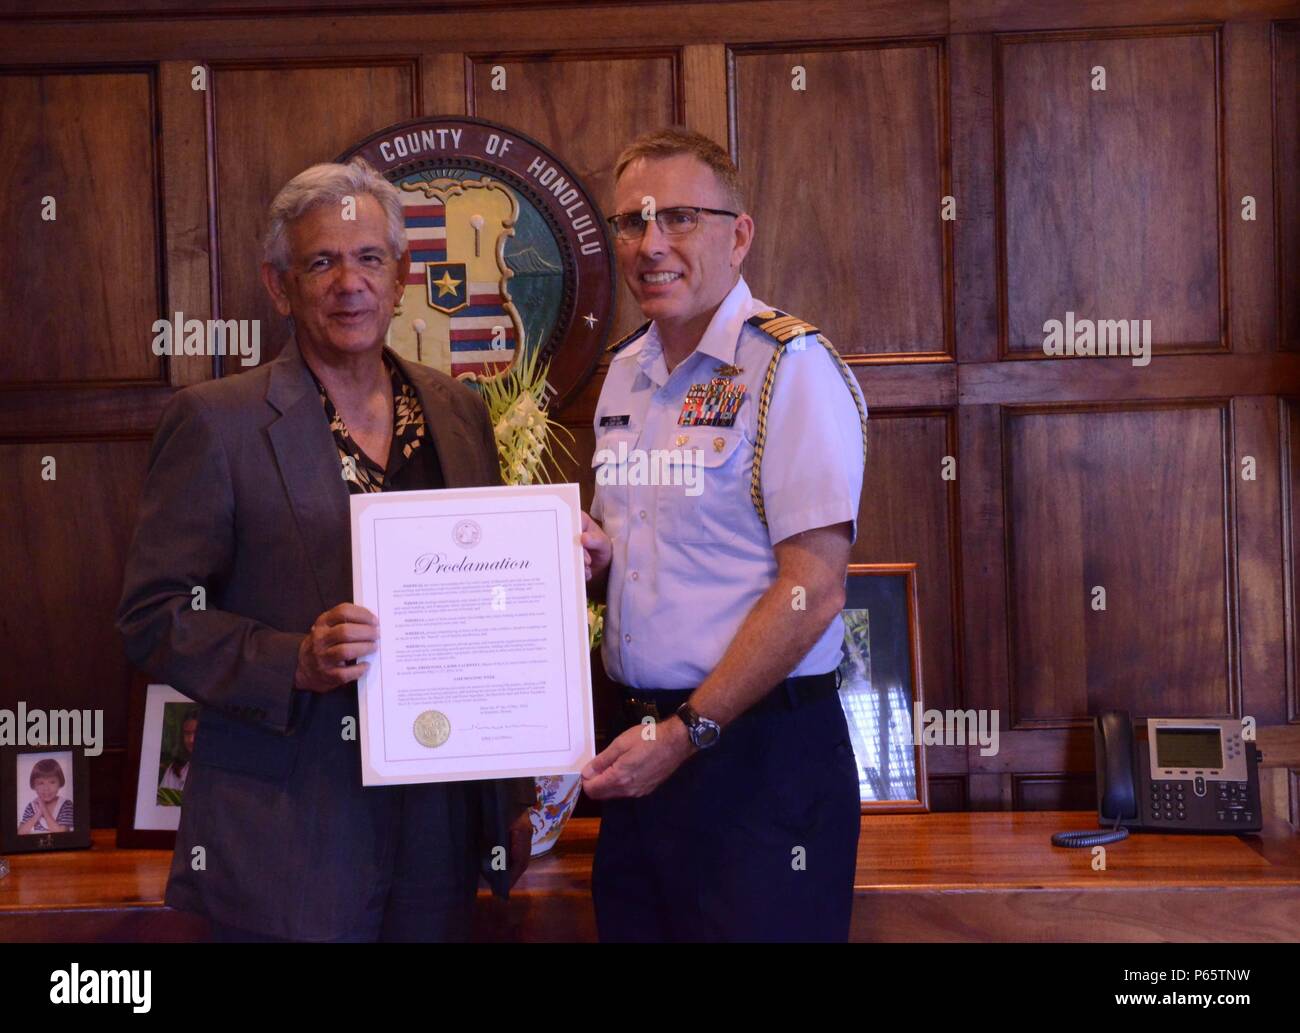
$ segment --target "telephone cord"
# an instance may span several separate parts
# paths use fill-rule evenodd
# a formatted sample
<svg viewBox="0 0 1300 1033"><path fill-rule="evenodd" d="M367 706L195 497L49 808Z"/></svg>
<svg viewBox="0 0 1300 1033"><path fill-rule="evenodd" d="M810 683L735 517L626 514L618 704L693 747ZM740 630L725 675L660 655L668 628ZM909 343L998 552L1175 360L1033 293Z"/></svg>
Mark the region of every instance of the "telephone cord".
<svg viewBox="0 0 1300 1033"><path fill-rule="evenodd" d="M1108 831L1095 831L1091 830L1058 832L1052 835L1052 845L1070 848L1082 848L1098 846L1121 841L1127 838L1130 834L1128 829L1120 827L1120 819L1117 815L1113 828Z"/></svg>

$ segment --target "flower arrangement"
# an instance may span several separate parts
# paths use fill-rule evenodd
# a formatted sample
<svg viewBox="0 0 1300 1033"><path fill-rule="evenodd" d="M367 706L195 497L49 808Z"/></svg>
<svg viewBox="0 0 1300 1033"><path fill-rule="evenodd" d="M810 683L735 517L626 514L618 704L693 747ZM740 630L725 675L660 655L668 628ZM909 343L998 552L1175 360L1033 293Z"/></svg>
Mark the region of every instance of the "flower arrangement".
<svg viewBox="0 0 1300 1033"><path fill-rule="evenodd" d="M476 380L493 426L502 479L509 485L550 484L559 470L552 448L557 445L570 460L574 458L563 438L573 441L572 433L552 419L546 411L546 376L549 366L540 363L535 352L498 375ZM550 851L576 805L581 786L578 775L550 775L535 778L536 802L529 812L533 830L531 854L535 857ZM603 629L604 605L587 604L588 641L592 650L599 644Z"/></svg>
<svg viewBox="0 0 1300 1033"><path fill-rule="evenodd" d="M575 460L564 439L573 442L573 436L567 429L552 419L546 410L546 376L550 364L541 364L536 351L518 360L501 374L476 380L493 426L503 482L510 485L549 484L560 471L552 448L557 446L569 460ZM590 649L599 645L603 632L604 605L589 603L587 617Z"/></svg>

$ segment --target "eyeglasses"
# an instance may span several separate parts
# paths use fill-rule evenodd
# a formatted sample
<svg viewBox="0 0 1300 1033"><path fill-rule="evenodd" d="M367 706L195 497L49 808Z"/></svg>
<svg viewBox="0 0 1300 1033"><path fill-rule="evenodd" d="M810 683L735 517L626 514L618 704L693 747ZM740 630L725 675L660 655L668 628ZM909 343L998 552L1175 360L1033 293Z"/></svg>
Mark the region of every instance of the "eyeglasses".
<svg viewBox="0 0 1300 1033"><path fill-rule="evenodd" d="M700 212L704 212L736 218L739 213L700 206L682 206L656 210L654 220L662 232L669 235L682 235L693 231L698 224ZM626 241L640 239L644 234L647 221L640 212L615 214L607 219L617 239Z"/></svg>

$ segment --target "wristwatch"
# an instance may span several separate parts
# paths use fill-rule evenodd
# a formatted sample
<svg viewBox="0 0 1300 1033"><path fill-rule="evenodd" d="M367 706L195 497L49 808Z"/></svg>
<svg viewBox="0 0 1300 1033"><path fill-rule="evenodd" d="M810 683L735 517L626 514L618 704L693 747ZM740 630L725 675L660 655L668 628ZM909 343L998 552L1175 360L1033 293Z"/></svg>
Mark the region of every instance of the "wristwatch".
<svg viewBox="0 0 1300 1033"><path fill-rule="evenodd" d="M721 728L718 723L699 715L689 703L684 703L677 709L676 714L686 725L691 742L696 748L705 749L716 745L720 738Z"/></svg>

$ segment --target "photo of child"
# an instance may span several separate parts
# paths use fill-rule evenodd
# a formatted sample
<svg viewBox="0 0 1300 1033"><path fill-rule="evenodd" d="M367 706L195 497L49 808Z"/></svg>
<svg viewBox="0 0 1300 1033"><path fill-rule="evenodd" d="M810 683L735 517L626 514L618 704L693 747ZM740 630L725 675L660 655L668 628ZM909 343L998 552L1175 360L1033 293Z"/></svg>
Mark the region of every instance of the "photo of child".
<svg viewBox="0 0 1300 1033"><path fill-rule="evenodd" d="M28 835L70 832L74 827L73 787L69 780L72 769L72 754L67 752L54 754L21 754L17 756L18 772L17 780L19 817L17 830L19 835Z"/></svg>

